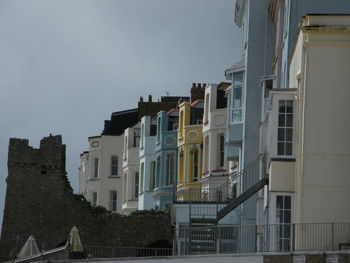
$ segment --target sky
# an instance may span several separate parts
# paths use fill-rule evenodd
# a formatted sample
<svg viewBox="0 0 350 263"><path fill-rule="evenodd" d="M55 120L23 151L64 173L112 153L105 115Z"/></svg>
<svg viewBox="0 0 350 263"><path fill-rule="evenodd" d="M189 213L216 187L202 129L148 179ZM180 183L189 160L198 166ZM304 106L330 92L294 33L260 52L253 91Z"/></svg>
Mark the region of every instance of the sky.
<svg viewBox="0 0 350 263"><path fill-rule="evenodd" d="M109 119L112 112L136 107L140 96L147 98L151 93L154 100L169 93L170 96L189 96L189 91L193 82L204 83L218 83L225 80L224 70L240 58L241 52L241 31L234 23L234 0L24 0L0 0L0 227L2 222L6 188L8 139L13 137L29 139L29 144L34 147L38 147L40 139L45 136L61 134L67 147L66 154L67 161L66 168L70 182L77 193L78 185L79 154L88 149L87 137L101 134L105 118Z"/></svg>

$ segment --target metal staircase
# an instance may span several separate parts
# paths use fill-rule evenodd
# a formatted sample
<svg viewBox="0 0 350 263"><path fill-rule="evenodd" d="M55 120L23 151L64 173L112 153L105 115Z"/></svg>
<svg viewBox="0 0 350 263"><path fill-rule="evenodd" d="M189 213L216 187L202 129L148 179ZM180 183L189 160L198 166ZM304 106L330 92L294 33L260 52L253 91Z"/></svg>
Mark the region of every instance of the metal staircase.
<svg viewBox="0 0 350 263"><path fill-rule="evenodd" d="M218 186L209 188L203 188L189 189L187 195L194 198L189 198L188 202L189 206L189 221L191 226L193 222L200 220L203 222L211 222L215 220L217 223L229 213L238 207L261 189L268 184L268 179L266 175L264 166L265 160L263 156L260 156L243 170L230 176L227 182Z"/></svg>
<svg viewBox="0 0 350 263"><path fill-rule="evenodd" d="M265 171L265 160L264 156L260 156L259 158L254 161L243 170L235 175L226 183L217 188L217 192L224 198L229 201L227 205L218 210L216 216L217 222L223 218L232 211L238 207L248 199L268 184L268 179L267 175ZM230 194L230 192L226 189L230 189L229 185L237 185L241 187L238 189L237 194L232 195L232 190Z"/></svg>
<svg viewBox="0 0 350 263"><path fill-rule="evenodd" d="M183 203L187 203L189 208L189 226L180 228L180 236L183 241L185 253L220 253L220 251L225 251L225 247L230 251L237 251L240 246L239 237L239 233L244 234L255 233L254 230L241 229L237 226L226 229L225 224L217 229L219 221L242 204L269 183L265 167L265 160L264 156L260 156L240 172L229 175L228 180L223 184L211 188L203 186L188 190L182 193L182 196L190 197Z"/></svg>

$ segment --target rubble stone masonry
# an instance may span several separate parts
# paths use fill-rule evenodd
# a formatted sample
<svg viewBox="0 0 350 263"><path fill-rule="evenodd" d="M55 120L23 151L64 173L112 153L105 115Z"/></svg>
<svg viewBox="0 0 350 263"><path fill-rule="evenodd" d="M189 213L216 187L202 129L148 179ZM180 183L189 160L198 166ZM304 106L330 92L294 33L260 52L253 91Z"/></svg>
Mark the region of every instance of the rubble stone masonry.
<svg viewBox="0 0 350 263"><path fill-rule="evenodd" d="M8 157L8 170L6 198L0 244L0 262L13 258L30 235L34 236L39 247L47 250L63 244L73 226L77 226L83 245L147 246L157 243L172 243L173 232L169 216L165 213L153 211L143 212L137 212L129 216L113 214L100 207L92 207L82 196L74 194L66 175L65 166L65 145L63 145L61 136L51 136L41 139L39 150L29 146L27 139L10 139Z"/></svg>

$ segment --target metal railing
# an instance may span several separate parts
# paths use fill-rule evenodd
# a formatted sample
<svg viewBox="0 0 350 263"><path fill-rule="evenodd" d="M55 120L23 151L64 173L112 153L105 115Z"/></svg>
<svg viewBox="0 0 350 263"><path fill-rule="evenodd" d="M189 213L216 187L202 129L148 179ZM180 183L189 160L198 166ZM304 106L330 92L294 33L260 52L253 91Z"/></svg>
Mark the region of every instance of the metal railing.
<svg viewBox="0 0 350 263"><path fill-rule="evenodd" d="M197 227L180 227L176 242L176 251L178 255L213 253L244 253L267 252L285 252L308 251L331 251L345 249L350 249L350 222L332 222L330 223L309 223L287 224L253 225L230 225Z"/></svg>
<svg viewBox="0 0 350 263"><path fill-rule="evenodd" d="M168 256L172 256L172 248L156 248L134 247L127 247L105 246L84 246L84 252L88 258L105 258L128 257L147 257Z"/></svg>
<svg viewBox="0 0 350 263"><path fill-rule="evenodd" d="M191 217L211 217L215 216L218 220L229 212L223 210L226 206L226 210L231 210L231 208L226 205L232 202L243 193L246 193L253 188L263 179L265 178L265 160L264 155L261 155L243 170L237 173L234 173L229 176L226 182L218 184L199 183L191 184L181 184L181 190L176 192L176 198L175 202L182 203L189 203L189 215L191 221ZM244 202L245 199L250 197L253 192L244 199L242 195L241 201ZM257 189L259 190L263 184L260 184ZM221 214L218 212L222 210Z"/></svg>

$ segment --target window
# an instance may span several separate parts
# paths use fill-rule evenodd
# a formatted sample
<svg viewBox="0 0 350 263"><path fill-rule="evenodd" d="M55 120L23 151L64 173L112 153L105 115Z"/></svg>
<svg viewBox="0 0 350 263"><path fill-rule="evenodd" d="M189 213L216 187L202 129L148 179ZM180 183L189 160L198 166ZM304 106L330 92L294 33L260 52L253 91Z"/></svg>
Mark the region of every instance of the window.
<svg viewBox="0 0 350 263"><path fill-rule="evenodd" d="M291 241L291 196L276 196L276 222L278 225L276 230L277 238L277 243L279 251L288 251L292 248L290 247Z"/></svg>
<svg viewBox="0 0 350 263"><path fill-rule="evenodd" d="M155 188L158 188L160 186L160 182L161 178L160 179L161 170L160 172L161 166L161 161L160 157L157 158L156 167L155 183Z"/></svg>
<svg viewBox="0 0 350 263"><path fill-rule="evenodd" d="M208 123L209 111L209 105L210 101L209 94L210 93L206 94L205 101L205 105L204 118L204 122L205 124Z"/></svg>
<svg viewBox="0 0 350 263"><path fill-rule="evenodd" d="M141 174L140 178L141 176L140 181L140 188L139 192L141 193L143 192L144 176L144 163L142 163L141 165L140 172Z"/></svg>
<svg viewBox="0 0 350 263"><path fill-rule="evenodd" d="M93 192L92 197L92 206L95 206L93 207L97 206L97 192Z"/></svg>
<svg viewBox="0 0 350 263"><path fill-rule="evenodd" d="M95 158L94 161L94 178L98 178L99 163L99 159L97 158Z"/></svg>
<svg viewBox="0 0 350 263"><path fill-rule="evenodd" d="M193 153L193 181L198 181L199 164L199 152L198 150L194 150Z"/></svg>
<svg viewBox="0 0 350 263"><path fill-rule="evenodd" d="M118 156L111 156L111 176L118 176Z"/></svg>
<svg viewBox="0 0 350 263"><path fill-rule="evenodd" d="M232 92L233 92L232 96L232 100L231 119L232 122L241 122L242 120L242 85L240 84L234 84L233 87Z"/></svg>
<svg viewBox="0 0 350 263"><path fill-rule="evenodd" d="M180 112L179 125L179 137L182 137L183 135L184 118L184 112L182 111Z"/></svg>
<svg viewBox="0 0 350 263"><path fill-rule="evenodd" d="M173 122L172 127L173 132L174 131L178 129L178 123L177 122Z"/></svg>
<svg viewBox="0 0 350 263"><path fill-rule="evenodd" d="M90 146L94 148L99 147L99 142L98 141L94 141L90 144L92 145Z"/></svg>
<svg viewBox="0 0 350 263"><path fill-rule="evenodd" d="M143 148L144 144L143 138L144 136L144 124L142 124L141 127L140 142L140 148Z"/></svg>
<svg viewBox="0 0 350 263"><path fill-rule="evenodd" d="M133 147L139 147L140 143L140 128L134 128L134 136Z"/></svg>
<svg viewBox="0 0 350 263"><path fill-rule="evenodd" d="M150 167L151 171L150 169L150 178L149 187L149 191L151 191L155 188L156 172L156 162L154 161L152 161Z"/></svg>
<svg viewBox="0 0 350 263"><path fill-rule="evenodd" d="M161 121L160 117L158 117L157 122L157 142L161 141L160 140L160 136L161 126Z"/></svg>
<svg viewBox="0 0 350 263"><path fill-rule="evenodd" d="M124 141L124 147L123 151L124 155L123 158L124 156L124 160L127 160L127 156L128 142L128 138L129 137L125 136Z"/></svg>
<svg viewBox="0 0 350 263"><path fill-rule="evenodd" d="M135 181L134 185L135 189L134 187L134 198L138 198L139 194L139 172L135 172L135 176L134 183Z"/></svg>
<svg viewBox="0 0 350 263"><path fill-rule="evenodd" d="M220 135L219 136L219 167L223 167L224 165L225 149L225 142L224 135L222 134Z"/></svg>
<svg viewBox="0 0 350 263"><path fill-rule="evenodd" d="M110 211L115 212L117 211L117 192L115 191L110 191Z"/></svg>
<svg viewBox="0 0 350 263"><path fill-rule="evenodd" d="M277 149L277 153L278 155L287 156L291 156L293 153L293 100L280 100L279 103L278 120Z"/></svg>
<svg viewBox="0 0 350 263"><path fill-rule="evenodd" d="M128 182L127 174L124 174L123 179L123 202L126 202L128 198L127 193L128 195L127 186L127 180Z"/></svg>
<svg viewBox="0 0 350 263"><path fill-rule="evenodd" d="M173 154L169 154L171 155L167 155L166 167L167 175L165 179L165 186L168 186L173 184L173 182L175 175L175 159Z"/></svg>

